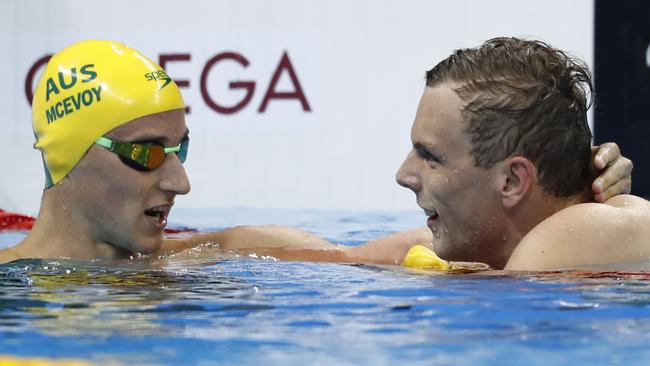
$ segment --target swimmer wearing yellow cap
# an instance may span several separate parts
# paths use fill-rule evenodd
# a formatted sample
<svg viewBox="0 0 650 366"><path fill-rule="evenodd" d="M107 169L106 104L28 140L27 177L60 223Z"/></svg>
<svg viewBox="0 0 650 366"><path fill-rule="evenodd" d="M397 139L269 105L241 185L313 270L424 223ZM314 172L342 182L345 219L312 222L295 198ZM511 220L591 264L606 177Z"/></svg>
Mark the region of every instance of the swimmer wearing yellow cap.
<svg viewBox="0 0 650 366"><path fill-rule="evenodd" d="M189 193L190 184L182 164L186 157L189 140L184 113L185 104L177 86L161 67L139 52L119 42L100 40L90 40L77 43L55 54L48 63L36 87L32 109L33 128L36 139L35 147L41 151L45 169L46 183L39 215L33 229L23 241L4 254L14 258L35 257L66 257L83 259L128 257L136 253L150 253L159 250L163 243L163 230L176 195Z"/></svg>
<svg viewBox="0 0 650 366"><path fill-rule="evenodd" d="M81 159L92 145L105 134L119 126L142 117L162 112L181 109L185 106L178 87L158 65L135 50L117 42L92 40L78 43L53 56L49 62L36 88L33 101L33 128L37 139L35 147L41 150L46 170L46 187L50 187L63 179ZM111 143L101 140L103 146Z"/></svg>
<svg viewBox="0 0 650 366"><path fill-rule="evenodd" d="M219 243L220 250L254 252L284 259L302 260L401 264L414 244L432 242L431 231L419 229L384 237L359 247L334 246L326 241L293 229L274 226L236 228L216 233L199 234L182 240L167 240L162 235L176 196L189 193L190 184L183 166L189 142L182 97L175 83L158 65L137 51L119 42L92 40L77 43L61 51L52 57L38 83L34 96L32 115L36 146L42 153L46 178L46 182L38 217L32 230L23 241L13 247L0 251L0 263L25 258L115 259L179 250L208 242ZM629 166L622 161L603 178L605 188L621 180L629 180ZM415 248L404 264L415 263L419 266L433 258L435 264L446 263L433 254ZM605 161L620 162L619 150L608 147ZM621 193L629 189L629 183L616 186ZM438 269L449 270L449 265Z"/></svg>

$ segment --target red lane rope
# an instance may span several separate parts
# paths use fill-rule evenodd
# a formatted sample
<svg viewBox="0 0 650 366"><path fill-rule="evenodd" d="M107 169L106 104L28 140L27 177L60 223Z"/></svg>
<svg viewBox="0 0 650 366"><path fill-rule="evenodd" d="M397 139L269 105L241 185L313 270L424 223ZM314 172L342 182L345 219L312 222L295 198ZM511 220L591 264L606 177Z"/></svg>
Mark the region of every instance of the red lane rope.
<svg viewBox="0 0 650 366"><path fill-rule="evenodd" d="M36 218L32 216L10 212L0 209L0 232L8 231L31 230L36 220ZM165 228L165 234L175 234L191 232L196 232L196 229L186 228Z"/></svg>
<svg viewBox="0 0 650 366"><path fill-rule="evenodd" d="M0 232L4 231L25 230L30 230L35 222L35 218L31 216L15 213L8 212L0 209Z"/></svg>

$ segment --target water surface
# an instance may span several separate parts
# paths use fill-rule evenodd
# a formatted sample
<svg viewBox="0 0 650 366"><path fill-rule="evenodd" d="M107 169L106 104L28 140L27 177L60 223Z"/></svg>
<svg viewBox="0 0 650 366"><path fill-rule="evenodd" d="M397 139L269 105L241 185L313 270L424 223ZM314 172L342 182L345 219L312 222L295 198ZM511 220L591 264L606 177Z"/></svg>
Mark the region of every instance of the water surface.
<svg viewBox="0 0 650 366"><path fill-rule="evenodd" d="M192 255L166 259L161 265L151 265L139 258L119 265L58 260L26 260L0 266L0 354L84 359L98 363L189 365L245 365L274 364L288 365L405 364L439 365L478 364L509 365L586 364L643 364L650 360L650 274L563 272L545 274L480 276L415 272L398 267L289 262L204 254L210 248L200 248ZM172 223L210 230L246 223L278 223L298 226L336 242L353 245L422 223L425 216L417 213L285 211L232 209L207 211L181 210L172 217ZM16 242L24 233L0 234L0 248Z"/></svg>

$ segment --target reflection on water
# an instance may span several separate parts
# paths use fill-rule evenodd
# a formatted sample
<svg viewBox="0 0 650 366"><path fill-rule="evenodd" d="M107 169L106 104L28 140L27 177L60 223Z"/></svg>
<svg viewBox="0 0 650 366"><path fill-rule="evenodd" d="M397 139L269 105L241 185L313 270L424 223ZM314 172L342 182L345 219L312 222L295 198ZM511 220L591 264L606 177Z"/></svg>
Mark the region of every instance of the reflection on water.
<svg viewBox="0 0 650 366"><path fill-rule="evenodd" d="M80 357L99 362L166 364L193 363L208 359L233 364L252 364L261 354L272 363L294 364L327 363L360 363L383 364L405 361L417 364L454 363L461 355L465 361L498 360L499 352L509 352L521 362L540 352L549 352L551 363L578 360L637 359L650 356L644 346L650 339L650 274L591 274L582 272L518 275L501 273L492 276L462 275L416 272L404 268L305 263L269 262L239 259L201 260L186 258L151 265L141 261L108 266L98 262L28 260L0 266L0 329L3 339L0 352L31 356ZM50 344L56 352L37 347L44 342ZM558 347L564 351L558 354L548 351ZM616 358L606 350L617 349Z"/></svg>
<svg viewBox="0 0 650 366"><path fill-rule="evenodd" d="M20 261L0 266L0 354L62 358L80 358L99 363L112 362L125 365L158 364L244 365L275 364L289 365L494 364L504 365L591 364L645 364L650 356L650 273L586 272L570 271L540 274L494 273L488 276L431 273L404 268L291 262L225 257L209 250L197 250L167 258L139 259L118 263L34 260ZM301 226L349 244L371 235L383 235L402 228L404 218L382 215L333 215L299 219Z"/></svg>
<svg viewBox="0 0 650 366"><path fill-rule="evenodd" d="M141 336L154 335L167 331L165 324L160 322L160 313L216 312L257 311L267 309L268 305L253 305L245 302L257 297L258 289L243 279L225 276L209 271L209 265L199 268L177 267L180 263L161 269L143 269L144 265L137 263L133 266L109 266L71 261L23 260L0 266L0 280L3 287L0 291L1 329L9 327L15 332L25 328L37 327L44 335L68 335L103 336L122 333ZM239 306L236 301L243 301Z"/></svg>

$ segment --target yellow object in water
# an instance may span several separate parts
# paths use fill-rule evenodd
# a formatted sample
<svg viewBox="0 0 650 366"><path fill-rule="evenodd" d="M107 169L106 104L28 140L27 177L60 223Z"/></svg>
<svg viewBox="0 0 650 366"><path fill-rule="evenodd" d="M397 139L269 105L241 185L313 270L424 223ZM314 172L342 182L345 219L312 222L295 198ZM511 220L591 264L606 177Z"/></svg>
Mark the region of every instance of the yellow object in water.
<svg viewBox="0 0 650 366"><path fill-rule="evenodd" d="M408 252L402 264L404 266L412 268L425 269L434 269L442 271L449 271L451 267L450 263L438 257L434 251L429 248L422 245L413 245Z"/></svg>
<svg viewBox="0 0 650 366"><path fill-rule="evenodd" d="M414 245L410 249L401 265L411 268L427 270L442 271L450 273L471 273L489 270L490 266L484 263L476 262L449 262L439 258L435 252L426 246L420 245Z"/></svg>
<svg viewBox="0 0 650 366"><path fill-rule="evenodd" d="M91 366L93 365L84 361L76 360L55 360L44 358L16 358L12 356L6 356L0 355L0 366Z"/></svg>
<svg viewBox="0 0 650 366"><path fill-rule="evenodd" d="M33 128L36 139L35 147L42 152L46 173L46 189L56 184L68 174L98 138L119 126L138 118L162 112L185 108L185 103L177 86L160 66L137 51L119 42L103 40L90 40L77 43L52 56L37 85L32 104L32 116Z"/></svg>

